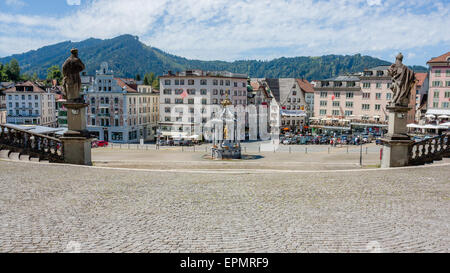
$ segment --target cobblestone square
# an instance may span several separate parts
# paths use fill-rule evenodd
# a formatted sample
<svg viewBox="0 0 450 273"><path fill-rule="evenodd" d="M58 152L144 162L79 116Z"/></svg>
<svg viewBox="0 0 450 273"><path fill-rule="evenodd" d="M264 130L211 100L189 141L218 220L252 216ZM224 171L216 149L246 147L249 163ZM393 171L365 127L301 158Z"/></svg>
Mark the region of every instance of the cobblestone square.
<svg viewBox="0 0 450 273"><path fill-rule="evenodd" d="M17 162L0 161L0 252L7 252L282 252L448 252L450 247L449 223L450 215L450 173L448 160L432 166L383 170L373 170L273 172L239 171L232 173L220 173L213 170L201 172L126 170Z"/></svg>

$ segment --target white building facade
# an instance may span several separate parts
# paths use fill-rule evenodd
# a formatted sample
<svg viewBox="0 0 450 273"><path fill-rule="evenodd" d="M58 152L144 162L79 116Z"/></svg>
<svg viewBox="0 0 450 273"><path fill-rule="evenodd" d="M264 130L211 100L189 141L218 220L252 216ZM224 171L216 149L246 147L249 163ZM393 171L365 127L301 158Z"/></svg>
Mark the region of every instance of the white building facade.
<svg viewBox="0 0 450 273"><path fill-rule="evenodd" d="M198 70L190 70L174 74L170 72L166 75L160 77L160 126L163 136L172 132L184 132L188 135L194 135L194 125L200 125L202 132L204 127L215 114L222 101L227 97L232 102L233 106L247 106L247 75L227 72L209 72ZM201 120L195 121L195 107L199 108Z"/></svg>
<svg viewBox="0 0 450 273"><path fill-rule="evenodd" d="M55 94L48 91L46 91L31 81L26 82L21 84L17 84L13 87L5 91L7 112L7 123L22 125L26 125L30 124L39 125L50 127L57 127L57 123L55 106Z"/></svg>
<svg viewBox="0 0 450 273"><path fill-rule="evenodd" d="M87 130L100 140L117 143L138 143L141 139L145 141L153 140L156 131L157 117L154 116L154 112L158 110L158 93L150 88L126 84L121 78L114 78L113 71L109 69L107 63L102 63L100 70L96 71L96 76L94 82L84 93L85 100L89 105L86 110L87 124Z"/></svg>

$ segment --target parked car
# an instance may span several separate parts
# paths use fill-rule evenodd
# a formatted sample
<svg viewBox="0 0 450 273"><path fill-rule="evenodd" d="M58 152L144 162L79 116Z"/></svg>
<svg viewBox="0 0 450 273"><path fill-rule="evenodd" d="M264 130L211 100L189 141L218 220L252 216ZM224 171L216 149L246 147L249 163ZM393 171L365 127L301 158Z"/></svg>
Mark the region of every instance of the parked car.
<svg viewBox="0 0 450 273"><path fill-rule="evenodd" d="M102 147L106 147L108 146L108 142L106 141L102 141L94 140L93 142L92 140L91 147L93 148Z"/></svg>

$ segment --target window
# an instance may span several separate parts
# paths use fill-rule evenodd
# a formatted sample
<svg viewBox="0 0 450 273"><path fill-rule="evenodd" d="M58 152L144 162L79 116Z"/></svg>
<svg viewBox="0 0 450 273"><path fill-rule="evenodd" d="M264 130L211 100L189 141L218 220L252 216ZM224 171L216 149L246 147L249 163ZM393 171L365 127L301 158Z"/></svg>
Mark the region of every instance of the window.
<svg viewBox="0 0 450 273"><path fill-rule="evenodd" d="M165 107L165 113L170 113L171 112L171 108L169 107Z"/></svg>
<svg viewBox="0 0 450 273"><path fill-rule="evenodd" d="M321 92L320 95L321 98L326 98L327 96L327 92Z"/></svg>
<svg viewBox="0 0 450 273"><path fill-rule="evenodd" d="M218 84L218 80L214 79L216 80L213 80L213 85L217 86Z"/></svg>
<svg viewBox="0 0 450 273"><path fill-rule="evenodd" d="M175 85L179 85L179 80L176 79L175 81Z"/></svg>
<svg viewBox="0 0 450 273"><path fill-rule="evenodd" d="M440 77L441 75L441 70L435 70L435 75L436 77Z"/></svg>
<svg viewBox="0 0 450 273"><path fill-rule="evenodd" d="M96 125L96 121L95 118L92 118L91 121L91 125L95 126Z"/></svg>
<svg viewBox="0 0 450 273"><path fill-rule="evenodd" d="M202 104L205 105L207 104L207 99L202 99Z"/></svg>
<svg viewBox="0 0 450 273"><path fill-rule="evenodd" d="M170 122L171 121L171 117L166 116L165 119L166 122Z"/></svg>
<svg viewBox="0 0 450 273"><path fill-rule="evenodd" d="M327 106L327 101L320 101L320 106Z"/></svg>
<svg viewBox="0 0 450 273"><path fill-rule="evenodd" d="M344 114L346 115L344 116L349 116L353 115L353 111L347 110L346 110Z"/></svg>
<svg viewBox="0 0 450 273"><path fill-rule="evenodd" d="M334 95L336 99L340 98L340 94L342 93L339 92L334 92Z"/></svg>
<svg viewBox="0 0 450 273"><path fill-rule="evenodd" d="M340 115L340 111L338 110L332 110L332 115L335 116L339 116Z"/></svg>
<svg viewBox="0 0 450 273"><path fill-rule="evenodd" d="M381 98L381 93L376 93L376 100L380 100Z"/></svg>
<svg viewBox="0 0 450 273"><path fill-rule="evenodd" d="M370 88L371 84L369 83L365 83L367 82L363 83L363 88Z"/></svg>
<svg viewBox="0 0 450 273"><path fill-rule="evenodd" d="M201 79L200 81L200 85L207 85L207 80L205 79Z"/></svg>
<svg viewBox="0 0 450 273"><path fill-rule="evenodd" d="M362 104L362 110L370 110L370 104Z"/></svg>
<svg viewBox="0 0 450 273"><path fill-rule="evenodd" d="M340 102L338 101L333 101L333 107L339 107L340 106Z"/></svg>
<svg viewBox="0 0 450 273"><path fill-rule="evenodd" d="M439 98L439 91L435 90L433 94L433 98Z"/></svg>
<svg viewBox="0 0 450 273"><path fill-rule="evenodd" d="M170 104L171 103L171 99L169 98L165 98L165 104Z"/></svg>
<svg viewBox="0 0 450 273"><path fill-rule="evenodd" d="M230 86L230 80L226 80L225 83L226 86Z"/></svg>
<svg viewBox="0 0 450 273"><path fill-rule="evenodd" d="M94 114L96 113L96 108L94 107L91 108L91 113Z"/></svg>
<svg viewBox="0 0 450 273"><path fill-rule="evenodd" d="M352 92L347 92L346 94L346 98L349 99L353 98L354 97L354 93Z"/></svg>
<svg viewBox="0 0 450 273"><path fill-rule="evenodd" d="M381 105L379 104L375 104L375 109L376 111L380 111L381 109Z"/></svg>
<svg viewBox="0 0 450 273"><path fill-rule="evenodd" d="M181 99L177 98L176 100L175 98L175 104L183 104L183 99Z"/></svg>
<svg viewBox="0 0 450 273"><path fill-rule="evenodd" d="M213 95L218 95L218 90L217 89L213 89Z"/></svg>
<svg viewBox="0 0 450 273"><path fill-rule="evenodd" d="M450 81L446 81L446 87L450 87Z"/></svg>
<svg viewBox="0 0 450 273"><path fill-rule="evenodd" d="M172 90L170 89L164 89L163 92L164 95L171 95L172 94Z"/></svg>
<svg viewBox="0 0 450 273"><path fill-rule="evenodd" d="M366 92L364 93L362 93L362 98L365 99L369 99L370 97L370 93Z"/></svg>
<svg viewBox="0 0 450 273"><path fill-rule="evenodd" d="M442 108L449 108L449 102L442 102Z"/></svg>
<svg viewBox="0 0 450 273"><path fill-rule="evenodd" d="M195 80L191 79L188 80L188 85L194 85L195 84Z"/></svg>
<svg viewBox="0 0 450 273"><path fill-rule="evenodd" d="M377 89L381 89L382 88L382 84L380 83L376 83L376 87Z"/></svg>
<svg viewBox="0 0 450 273"><path fill-rule="evenodd" d="M342 82L336 81L338 82L334 82L334 87L341 87L342 86Z"/></svg>
<svg viewBox="0 0 450 273"><path fill-rule="evenodd" d="M446 91L444 97L446 98L450 98L450 91Z"/></svg>
<svg viewBox="0 0 450 273"><path fill-rule="evenodd" d="M189 95L195 95L196 91L195 89L188 89L187 92Z"/></svg>
<svg viewBox="0 0 450 273"><path fill-rule="evenodd" d="M201 95L207 95L207 90L205 89L201 89L200 91Z"/></svg>
<svg viewBox="0 0 450 273"><path fill-rule="evenodd" d="M238 87L238 83L236 82L234 82L234 87Z"/></svg>
<svg viewBox="0 0 450 273"><path fill-rule="evenodd" d="M164 83L166 85L171 85L171 80L165 80Z"/></svg>
<svg viewBox="0 0 450 273"><path fill-rule="evenodd" d="M353 106L353 102L347 101L346 104L347 109L348 108L352 108Z"/></svg>
<svg viewBox="0 0 450 273"><path fill-rule="evenodd" d="M440 87L441 85L441 81L433 81L432 83L432 87Z"/></svg>
<svg viewBox="0 0 450 273"><path fill-rule="evenodd" d="M194 104L194 99L188 99L188 104Z"/></svg>
<svg viewBox="0 0 450 273"><path fill-rule="evenodd" d="M119 103L119 99L118 98L114 98L114 104L118 104Z"/></svg>
<svg viewBox="0 0 450 273"><path fill-rule="evenodd" d="M433 108L438 108L439 103L437 102L433 102Z"/></svg>
<svg viewBox="0 0 450 273"><path fill-rule="evenodd" d="M393 93L387 93L386 96L386 100L391 100L392 94Z"/></svg>
<svg viewBox="0 0 450 273"><path fill-rule="evenodd" d="M347 87L355 87L356 86L356 82L347 82Z"/></svg>
<svg viewBox="0 0 450 273"><path fill-rule="evenodd" d="M326 109L320 109L320 115L326 115L327 112Z"/></svg>

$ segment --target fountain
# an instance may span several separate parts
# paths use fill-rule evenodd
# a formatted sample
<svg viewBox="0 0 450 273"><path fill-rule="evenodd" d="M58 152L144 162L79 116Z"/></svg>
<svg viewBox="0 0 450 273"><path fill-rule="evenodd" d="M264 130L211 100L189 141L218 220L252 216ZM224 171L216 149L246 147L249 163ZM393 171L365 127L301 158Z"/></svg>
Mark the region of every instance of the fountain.
<svg viewBox="0 0 450 273"><path fill-rule="evenodd" d="M222 110L218 117L211 120L211 122L213 125L213 137L212 158L217 160L232 159L242 159L241 151L241 147L240 143L237 139L237 120L234 114L230 110L227 106L232 105L231 101L229 100L227 95L225 100L221 103L222 105ZM230 131L228 126L231 122L233 125L232 136L230 135ZM222 129L222 138L217 131L218 129ZM216 126L221 125L223 126Z"/></svg>

